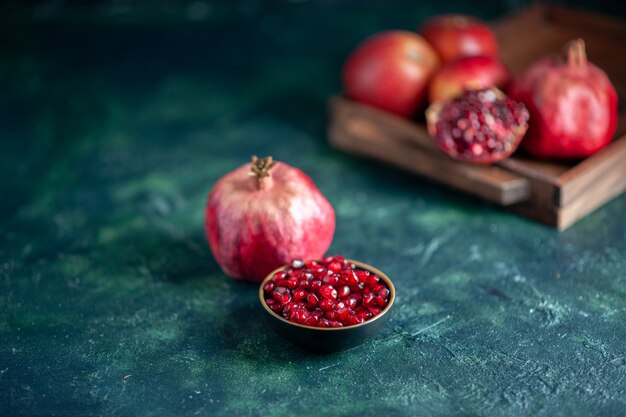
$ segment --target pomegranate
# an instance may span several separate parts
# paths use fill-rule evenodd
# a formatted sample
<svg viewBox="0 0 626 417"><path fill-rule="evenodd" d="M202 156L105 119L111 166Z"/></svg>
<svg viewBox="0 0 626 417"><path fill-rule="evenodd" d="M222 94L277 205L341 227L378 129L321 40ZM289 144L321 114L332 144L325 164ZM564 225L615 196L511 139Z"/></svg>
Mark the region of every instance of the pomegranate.
<svg viewBox="0 0 626 417"><path fill-rule="evenodd" d="M489 27L483 22L475 17L455 14L449 14L436 16L431 18L421 27L420 32L425 39L435 48L440 58L444 63L455 60L459 58L471 56L481 56L498 57L498 45L495 36Z"/></svg>
<svg viewBox="0 0 626 417"><path fill-rule="evenodd" d="M509 71L504 64L494 58L483 56L477 56L475 57L467 57L446 63L435 75L430 83L429 92L429 98L431 102L439 100L446 100L452 98L461 94L464 89L481 89L494 86L500 89L504 89L509 81L510 75Z"/></svg>
<svg viewBox="0 0 626 417"><path fill-rule="evenodd" d="M320 327L343 327L362 323L380 314L390 301L390 291L386 284L375 274L357 267L340 256L326 257L321 260L304 262L295 258L286 269L277 272L263 286L265 302L270 309L289 321L307 326ZM321 284L319 277L333 277L335 284ZM295 282L293 289L290 282Z"/></svg>
<svg viewBox="0 0 626 417"><path fill-rule="evenodd" d="M439 63L436 53L428 43L420 36L412 32L396 30L378 33L368 38L356 48L348 58L344 66L342 75L344 92L351 99L407 117L413 115L424 103L427 90L427 84Z"/></svg>
<svg viewBox="0 0 626 417"><path fill-rule="evenodd" d="M259 282L270 272L294 258L317 258L322 256L330 245L335 227L335 215L332 207L305 173L284 163L273 161L271 157L259 158L255 156L250 163L244 165L220 178L209 194L205 215L205 229L212 253L225 274L237 279Z"/></svg>
<svg viewBox="0 0 626 417"><path fill-rule="evenodd" d="M510 92L512 98L524 102L529 109L531 117L527 134L523 142L523 149L535 157L562 159L570 159L586 157L602 149L611 141L616 129L618 113L616 92L605 72L587 60L584 41L579 39L569 43L566 48L566 59L559 57L548 57L536 62L515 80Z"/></svg>
<svg viewBox="0 0 626 417"><path fill-rule="evenodd" d="M478 163L491 163L506 158L516 150L528 126L529 113L523 104L512 100L495 88L479 90L465 90L462 95L447 101L433 103L426 112L427 123L429 132L441 149L455 159Z"/></svg>

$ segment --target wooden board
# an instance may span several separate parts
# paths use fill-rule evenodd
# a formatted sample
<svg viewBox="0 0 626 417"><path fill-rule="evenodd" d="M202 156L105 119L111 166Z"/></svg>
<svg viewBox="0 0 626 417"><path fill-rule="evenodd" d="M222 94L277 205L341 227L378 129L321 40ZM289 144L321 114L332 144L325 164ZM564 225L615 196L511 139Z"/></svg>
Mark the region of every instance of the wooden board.
<svg viewBox="0 0 626 417"><path fill-rule="evenodd" d="M535 160L518 154L492 166L474 165L453 160L440 151L429 136L424 125L336 96L329 101L330 118L329 139L332 145L342 150L380 160L405 169L454 188L477 196L549 225L564 229L622 192L626 189L626 110L621 109L616 137L612 143L600 152L582 161L571 163ZM626 61L615 58L626 43L626 23L602 16L557 7L535 6L515 15L509 16L494 24L494 30L500 42L503 61L516 73L522 70L539 57L559 51L568 40L582 36L586 41L590 60L605 69L615 86L621 101L626 98Z"/></svg>

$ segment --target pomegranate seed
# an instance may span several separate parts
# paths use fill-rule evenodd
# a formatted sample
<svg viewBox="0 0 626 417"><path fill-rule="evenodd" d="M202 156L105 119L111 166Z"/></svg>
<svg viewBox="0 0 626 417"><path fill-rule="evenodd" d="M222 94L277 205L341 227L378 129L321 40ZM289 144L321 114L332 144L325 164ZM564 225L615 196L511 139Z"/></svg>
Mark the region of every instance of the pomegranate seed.
<svg viewBox="0 0 626 417"><path fill-rule="evenodd" d="M320 264L316 261L307 261L305 264L305 269L309 270L310 271L316 269L319 265Z"/></svg>
<svg viewBox="0 0 626 417"><path fill-rule="evenodd" d="M291 289L295 289L297 287L298 283L298 279L296 277L292 277L287 280L287 288Z"/></svg>
<svg viewBox="0 0 626 417"><path fill-rule="evenodd" d="M372 293L367 293L363 295L362 304L367 307L371 305L374 299L374 294Z"/></svg>
<svg viewBox="0 0 626 417"><path fill-rule="evenodd" d="M306 291L302 289L298 289L293 292L293 294L292 299L295 301L299 301L307 297L307 295L308 295Z"/></svg>
<svg viewBox="0 0 626 417"><path fill-rule="evenodd" d="M342 279L347 285L351 286L358 285L359 282L358 273L354 271L347 271L343 273L342 274Z"/></svg>
<svg viewBox="0 0 626 417"><path fill-rule="evenodd" d="M356 270L356 274L358 282L363 282L364 284L367 280L370 274L369 271L362 270L358 270L357 272Z"/></svg>
<svg viewBox="0 0 626 417"><path fill-rule="evenodd" d="M346 321L349 315L351 314L349 309L347 308L343 308L338 310L337 311L337 315L339 319L340 322L342 322Z"/></svg>
<svg viewBox="0 0 626 417"><path fill-rule="evenodd" d="M310 285L310 283L308 280L304 279L303 279L299 281L297 287L301 289L309 289Z"/></svg>
<svg viewBox="0 0 626 417"><path fill-rule="evenodd" d="M337 321L329 321L329 327L337 328L339 327L343 327L342 323L341 323Z"/></svg>
<svg viewBox="0 0 626 417"><path fill-rule="evenodd" d="M271 280L267 282L264 287L264 291L270 293L274 290L275 286L275 283Z"/></svg>
<svg viewBox="0 0 626 417"><path fill-rule="evenodd" d="M300 259L293 259L291 263L291 267L295 269L300 269L300 268L304 267L305 263Z"/></svg>
<svg viewBox="0 0 626 417"><path fill-rule="evenodd" d="M322 263L326 265L327 265L335 259L331 256L327 256L323 258Z"/></svg>
<svg viewBox="0 0 626 417"><path fill-rule="evenodd" d="M307 307L309 308L313 308L317 307L319 302L319 298L313 293L309 293L308 297L307 298Z"/></svg>
<svg viewBox="0 0 626 417"><path fill-rule="evenodd" d="M378 290L378 296L384 298L382 299L387 299L390 293L388 289L384 287Z"/></svg>
<svg viewBox="0 0 626 417"><path fill-rule="evenodd" d="M278 271L274 276L275 281L276 280L285 279L287 278L287 273L284 271Z"/></svg>
<svg viewBox="0 0 626 417"><path fill-rule="evenodd" d="M356 297L352 296L345 298L345 303L347 307L352 308L356 307L356 306L358 303L358 301Z"/></svg>
<svg viewBox="0 0 626 417"><path fill-rule="evenodd" d="M323 283L319 280L313 280L310 285L311 290L320 290L323 285Z"/></svg>
<svg viewBox="0 0 626 417"><path fill-rule="evenodd" d="M375 298L375 304L381 307L384 307L387 303L385 299L385 298L378 296L376 297Z"/></svg>
<svg viewBox="0 0 626 417"><path fill-rule="evenodd" d="M333 311L328 311L324 313L324 317L328 319L329 320L336 320L337 316L337 312Z"/></svg>
<svg viewBox="0 0 626 417"><path fill-rule="evenodd" d="M273 297L278 303L283 304L288 303L291 299L291 297L288 289L284 287L278 287L274 290L273 295Z"/></svg>
<svg viewBox="0 0 626 417"><path fill-rule="evenodd" d="M374 287L378 285L379 281L379 277L373 274L368 276L366 281L367 283L370 287Z"/></svg>
<svg viewBox="0 0 626 417"><path fill-rule="evenodd" d="M337 311L346 307L346 304L343 302L338 302L334 304L333 309Z"/></svg>
<svg viewBox="0 0 626 417"><path fill-rule="evenodd" d="M330 285L325 285L319 290L320 294L323 298L335 300L337 297L337 291Z"/></svg>
<svg viewBox="0 0 626 417"><path fill-rule="evenodd" d="M346 285L344 285L339 287L337 292L340 299L343 299L347 297L350 293L350 287Z"/></svg>
<svg viewBox="0 0 626 417"><path fill-rule="evenodd" d="M334 272L332 273L338 273L342 270L342 266L341 263L340 263L335 260L328 264L328 269L332 271Z"/></svg>
<svg viewBox="0 0 626 417"><path fill-rule="evenodd" d="M368 311L374 316L380 314L381 310L379 308L375 307L368 307Z"/></svg>
<svg viewBox="0 0 626 417"><path fill-rule="evenodd" d="M332 285L336 285L339 281L338 277L335 275L326 275L322 280L324 283Z"/></svg>
<svg viewBox="0 0 626 417"><path fill-rule="evenodd" d="M319 308L323 311L328 311L332 309L334 305L334 303L332 300L328 299L321 299L323 300L319 301Z"/></svg>
<svg viewBox="0 0 626 417"><path fill-rule="evenodd" d="M319 320L316 316L311 315L304 320L302 324L309 326L315 326L318 324Z"/></svg>

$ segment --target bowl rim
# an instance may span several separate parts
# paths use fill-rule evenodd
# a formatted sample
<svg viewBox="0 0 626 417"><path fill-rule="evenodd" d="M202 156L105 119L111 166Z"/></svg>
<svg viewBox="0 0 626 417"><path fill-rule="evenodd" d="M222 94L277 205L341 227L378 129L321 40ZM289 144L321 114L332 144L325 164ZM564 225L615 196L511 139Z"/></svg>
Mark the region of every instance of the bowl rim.
<svg viewBox="0 0 626 417"><path fill-rule="evenodd" d="M359 324L333 328L329 328L310 326L292 322L282 317L269 308L265 301L263 288L268 281L272 278L274 274L289 267L289 264L284 265L272 271L264 278L259 287L259 298L264 309L273 317L295 327L299 327L310 330L329 331L338 331L352 329L367 325L379 319L389 312L395 301L396 293L394 285L390 278L384 273L378 269L366 263L350 259L346 259L347 262L352 263L359 268L366 270L375 274L385 281L390 292L388 305L376 316Z"/></svg>

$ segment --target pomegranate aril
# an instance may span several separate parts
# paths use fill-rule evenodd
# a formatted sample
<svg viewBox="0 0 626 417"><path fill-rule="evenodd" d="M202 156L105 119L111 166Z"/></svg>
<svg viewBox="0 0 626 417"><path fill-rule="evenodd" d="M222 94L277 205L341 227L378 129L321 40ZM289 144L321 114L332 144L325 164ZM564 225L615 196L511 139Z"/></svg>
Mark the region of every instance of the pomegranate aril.
<svg viewBox="0 0 626 417"><path fill-rule="evenodd" d="M302 324L309 326L315 326L318 324L319 320L318 318L312 315L311 315L304 320Z"/></svg>
<svg viewBox="0 0 626 417"><path fill-rule="evenodd" d="M359 277L358 276L358 272L352 271L344 271L341 276L342 276L342 282L344 282L348 285L351 286L358 285L360 281Z"/></svg>
<svg viewBox="0 0 626 417"><path fill-rule="evenodd" d="M343 302L338 302L334 304L333 309L336 311L346 308L346 304Z"/></svg>
<svg viewBox="0 0 626 417"><path fill-rule="evenodd" d="M334 303L332 300L328 299L323 299L319 301L319 308L323 311L329 311L333 309Z"/></svg>
<svg viewBox="0 0 626 417"><path fill-rule="evenodd" d="M332 271L334 273L338 273L342 270L342 266L340 262L338 262L335 260L334 260L328 264L328 269Z"/></svg>
<svg viewBox="0 0 626 417"><path fill-rule="evenodd" d="M325 285L320 288L319 292L322 297L326 299L330 299L335 300L337 297L337 292L335 288L334 288L330 285Z"/></svg>
<svg viewBox="0 0 626 417"><path fill-rule="evenodd" d="M372 274L368 276L366 282L368 286L373 287L377 286L378 285L380 280L378 276Z"/></svg>
<svg viewBox="0 0 626 417"><path fill-rule="evenodd" d="M362 323L366 320L365 319L354 314L350 314L347 318L346 322L347 322L348 325L354 325Z"/></svg>
<svg viewBox="0 0 626 417"><path fill-rule="evenodd" d="M297 287L298 283L298 279L296 277L292 277L287 280L287 288L291 289L295 289Z"/></svg>
<svg viewBox="0 0 626 417"><path fill-rule="evenodd" d="M361 270L357 270L356 273L357 281L360 282L366 282L370 274L369 271Z"/></svg>
<svg viewBox="0 0 626 417"><path fill-rule="evenodd" d="M317 291L315 290L320 290L323 285L323 283L319 280L312 280L310 286L311 290Z"/></svg>
<svg viewBox="0 0 626 417"><path fill-rule="evenodd" d="M274 290L273 295L273 297L278 303L283 304L288 303L291 299L291 297L288 289L284 287L278 287Z"/></svg>
<svg viewBox="0 0 626 417"><path fill-rule="evenodd" d="M347 307L352 308L356 307L358 303L358 299L354 296L350 296L345 299L345 303Z"/></svg>
<svg viewBox="0 0 626 417"><path fill-rule="evenodd" d="M337 310L337 316L339 320L339 321L343 322L347 319L350 314L350 310L346 308L342 308L342 309Z"/></svg>
<svg viewBox="0 0 626 417"><path fill-rule="evenodd" d="M317 307L319 302L319 298L313 293L309 293L308 297L307 298L307 307L309 308L313 308Z"/></svg>
<svg viewBox="0 0 626 417"><path fill-rule="evenodd" d="M338 316L337 312L333 311L328 311L324 313L324 317L328 319L329 320L336 320Z"/></svg>
<svg viewBox="0 0 626 417"><path fill-rule="evenodd" d="M301 289L297 289L293 291L292 299L295 301L299 301L307 297L308 293L305 290Z"/></svg>
<svg viewBox="0 0 626 417"><path fill-rule="evenodd" d="M273 279L275 280L286 279L287 277L287 273L284 271L279 271L274 275Z"/></svg>
<svg viewBox="0 0 626 417"><path fill-rule="evenodd" d="M374 316L380 314L381 310L379 308L375 307L367 307L368 311Z"/></svg>
<svg viewBox="0 0 626 417"><path fill-rule="evenodd" d="M337 321L330 321L329 319L329 327L335 328L342 327L343 327L342 323L341 323Z"/></svg>
<svg viewBox="0 0 626 417"><path fill-rule="evenodd" d="M319 263L316 261L313 260L305 262L305 269L311 271L313 270L319 266Z"/></svg>
<svg viewBox="0 0 626 417"><path fill-rule="evenodd" d="M370 306L374 300L375 297L373 293L367 293L363 295L362 304L367 307L368 306Z"/></svg>
<svg viewBox="0 0 626 417"><path fill-rule="evenodd" d="M388 289L384 287L382 288L380 288L378 292L378 296L384 298L382 299L386 299L389 295L390 293Z"/></svg>
<svg viewBox="0 0 626 417"><path fill-rule="evenodd" d="M274 290L275 286L275 283L271 280L267 282L264 287L264 291L270 293Z"/></svg>
<svg viewBox="0 0 626 417"><path fill-rule="evenodd" d="M305 263L300 259L294 259L291 263L291 267L295 269L300 269L300 268L304 267Z"/></svg>
<svg viewBox="0 0 626 417"><path fill-rule="evenodd" d="M350 287L346 285L345 285L338 287L337 292L340 299L346 298L350 293Z"/></svg>
<svg viewBox="0 0 626 417"><path fill-rule="evenodd" d="M327 284L334 285L336 285L339 281L338 277L335 275L328 275L323 278L322 279L323 282Z"/></svg>
<svg viewBox="0 0 626 417"><path fill-rule="evenodd" d="M335 259L331 256L327 256L323 258L322 263L325 265L327 265Z"/></svg>
<svg viewBox="0 0 626 417"><path fill-rule="evenodd" d="M379 306L380 307L384 307L387 303L386 299L382 297L378 296L379 297L375 297L375 304Z"/></svg>

